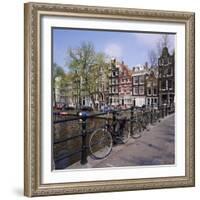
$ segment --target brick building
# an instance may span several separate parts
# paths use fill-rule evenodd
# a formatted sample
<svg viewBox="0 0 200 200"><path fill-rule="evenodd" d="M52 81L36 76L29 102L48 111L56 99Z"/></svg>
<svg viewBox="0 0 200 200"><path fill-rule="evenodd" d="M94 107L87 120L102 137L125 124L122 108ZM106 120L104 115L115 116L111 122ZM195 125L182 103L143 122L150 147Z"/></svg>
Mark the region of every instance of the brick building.
<svg viewBox="0 0 200 200"><path fill-rule="evenodd" d="M132 101L132 71L128 69L128 66L124 64L123 60L121 63L116 61L116 59L113 59L111 62L110 70L109 75L109 104L116 107L119 106L123 108L131 106L133 102Z"/></svg>
<svg viewBox="0 0 200 200"><path fill-rule="evenodd" d="M124 64L124 62L123 61L120 65L119 63L119 103L121 107L129 107L131 106L133 102L132 101L132 71L128 69L128 66Z"/></svg>
<svg viewBox="0 0 200 200"><path fill-rule="evenodd" d="M157 67L155 68L151 68L146 76L146 105L148 106L152 106L157 107L158 105L158 89L159 91L158 84L158 69Z"/></svg>
<svg viewBox="0 0 200 200"><path fill-rule="evenodd" d="M145 65L146 66L140 65L133 67L132 82L132 91L133 101L133 105L138 106L142 106L146 104L146 78L148 71L148 67Z"/></svg>
<svg viewBox="0 0 200 200"><path fill-rule="evenodd" d="M108 74L109 82L109 94L108 92L109 98L109 105L116 106L118 106L119 102L119 89L118 91L119 87L119 67L117 66L116 59L112 59L111 62L109 70L109 76Z"/></svg>
<svg viewBox="0 0 200 200"><path fill-rule="evenodd" d="M162 53L159 59L158 60L158 66L159 64L158 70L159 74L158 78L159 90L159 105L167 104L169 105L174 103L175 89L175 70L174 53L171 55L170 55L167 47L164 47L162 51Z"/></svg>

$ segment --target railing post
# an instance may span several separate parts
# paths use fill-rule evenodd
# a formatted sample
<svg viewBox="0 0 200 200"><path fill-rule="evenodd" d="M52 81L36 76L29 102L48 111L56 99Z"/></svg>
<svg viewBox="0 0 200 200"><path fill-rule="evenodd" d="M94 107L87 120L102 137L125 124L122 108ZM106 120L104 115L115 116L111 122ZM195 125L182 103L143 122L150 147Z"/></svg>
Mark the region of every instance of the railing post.
<svg viewBox="0 0 200 200"><path fill-rule="evenodd" d="M168 105L166 105L166 117L168 114Z"/></svg>
<svg viewBox="0 0 200 200"><path fill-rule="evenodd" d="M162 118L164 118L164 105L162 105L161 108L162 114Z"/></svg>
<svg viewBox="0 0 200 200"><path fill-rule="evenodd" d="M153 123L153 104L151 104L151 119L150 120L152 125Z"/></svg>
<svg viewBox="0 0 200 200"><path fill-rule="evenodd" d="M134 112L134 106L132 106L131 109L131 114L130 121L131 119L130 123L131 121L130 126L130 132L132 136L133 134L133 126Z"/></svg>
<svg viewBox="0 0 200 200"><path fill-rule="evenodd" d="M158 122L162 121L160 120L161 116L160 106L159 104L157 108L158 118Z"/></svg>
<svg viewBox="0 0 200 200"><path fill-rule="evenodd" d="M168 116L170 112L170 108L168 104L167 106L167 114Z"/></svg>
<svg viewBox="0 0 200 200"><path fill-rule="evenodd" d="M113 111L112 115L113 113L113 120L112 118L113 122L113 129L115 133L116 125L116 111Z"/></svg>
<svg viewBox="0 0 200 200"><path fill-rule="evenodd" d="M81 159L81 163L80 161L81 165L87 164L85 163L89 162L87 160L88 153L87 152L87 144L86 146L87 142L87 136L86 127L87 113L83 112L81 113L82 119L82 146Z"/></svg>
<svg viewBox="0 0 200 200"><path fill-rule="evenodd" d="M135 132L136 129L133 130L133 123L138 123L138 114L136 111L135 114L136 114L134 118L134 115L135 103L134 106L131 107L131 133L133 138L136 139L141 137L141 134L137 131Z"/></svg>

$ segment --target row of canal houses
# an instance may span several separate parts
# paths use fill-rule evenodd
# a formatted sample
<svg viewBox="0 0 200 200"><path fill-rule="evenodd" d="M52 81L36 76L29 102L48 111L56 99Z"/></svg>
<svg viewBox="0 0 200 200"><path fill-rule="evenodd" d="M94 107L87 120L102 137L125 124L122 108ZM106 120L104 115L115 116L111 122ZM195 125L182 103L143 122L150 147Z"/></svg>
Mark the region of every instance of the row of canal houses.
<svg viewBox="0 0 200 200"><path fill-rule="evenodd" d="M133 105L138 106L142 106L144 105L149 106L153 106L157 107L164 104L169 105L174 103L175 94L175 84L174 80L175 76L174 59L174 54L170 55L167 48L163 48L161 57L158 60L158 65L153 67L149 67L148 64L135 66L132 70L129 70L128 66L123 63L124 62L119 63L114 58L111 62L111 66L109 78L110 79L109 86L109 104L114 106L129 107Z"/></svg>
<svg viewBox="0 0 200 200"><path fill-rule="evenodd" d="M169 105L174 103L175 93L175 70L174 53L170 55L166 46L162 51L161 55L156 66L148 66L148 64L135 66L131 69L123 62L124 61L120 62L115 59L112 59L109 68L109 73L107 79L104 74L99 74L100 85L98 93L95 97L95 107L99 109L103 106L107 106L107 105L115 107L127 108L133 105L138 106L153 106L157 107L164 104ZM71 87L71 94L68 89L67 96L58 92L56 96L57 96L58 101L62 101L73 106L77 106L78 103L80 107L81 106L94 106L89 96L83 94L78 96L78 93L75 95L74 91L78 88ZM80 80L79 83L81 85Z"/></svg>

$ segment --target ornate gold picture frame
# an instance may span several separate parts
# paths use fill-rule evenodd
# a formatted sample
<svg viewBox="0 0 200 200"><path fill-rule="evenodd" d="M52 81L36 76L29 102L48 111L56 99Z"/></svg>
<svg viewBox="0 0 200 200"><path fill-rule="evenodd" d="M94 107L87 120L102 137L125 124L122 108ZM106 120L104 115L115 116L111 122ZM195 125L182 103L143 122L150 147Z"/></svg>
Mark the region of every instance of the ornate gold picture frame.
<svg viewBox="0 0 200 200"><path fill-rule="evenodd" d="M51 4L35 3L26 3L24 13L24 35L25 39L24 52L24 68L25 72L24 83L25 83L24 90L25 101L24 114L24 183L24 194L27 196L38 196L85 193L106 192L135 190L159 188L186 187L195 185L195 99L195 17L194 13L188 12L163 11L157 10L148 10L125 8L98 7L74 5ZM65 19L69 18L73 20L79 19L82 20L95 20L104 21L108 20L112 21L116 21L124 26L125 23L137 22L137 24L144 23L148 24L157 23L165 25L169 23L173 26L183 26L184 31L182 41L185 43L182 58L185 64L182 68L184 71L184 78L185 88L183 89L185 94L184 99L184 116L185 128L183 137L184 139L184 145L180 148L184 149L184 155L182 169L184 173L181 176L178 172L174 175L161 175L138 178L132 176L123 178L97 179L88 180L68 181L44 181L44 172L43 168L45 155L42 154L46 148L43 144L44 124L44 109L43 111L44 102L42 103L44 95L42 85L46 79L43 78L44 68L43 70L44 55L42 42L46 35L42 34L44 21L41 20L45 17L52 17ZM176 74L181 68L177 63ZM180 145L176 145L176 150L178 153ZM177 128L176 134L181 134ZM179 53L179 46L177 45L177 52ZM108 29L102 26L103 31ZM79 173L85 173L84 169ZM179 121L178 116L175 121ZM176 158L178 163L180 158ZM178 108L176 112L181 111ZM51 61L51 57L47 58ZM47 164L53 165L51 162ZM52 127L51 123L49 126Z"/></svg>

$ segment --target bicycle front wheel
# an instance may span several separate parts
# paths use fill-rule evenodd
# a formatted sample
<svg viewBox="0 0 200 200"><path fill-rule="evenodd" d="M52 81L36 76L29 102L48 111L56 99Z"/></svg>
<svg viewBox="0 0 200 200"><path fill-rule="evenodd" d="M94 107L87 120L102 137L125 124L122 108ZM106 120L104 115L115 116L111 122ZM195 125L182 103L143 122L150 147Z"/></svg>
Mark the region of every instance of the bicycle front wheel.
<svg viewBox="0 0 200 200"><path fill-rule="evenodd" d="M102 159L106 157L111 153L112 149L113 141L112 136L110 132L103 128L102 129L98 129L93 132L90 137L89 142L89 149L91 154L90 156L94 159Z"/></svg>

